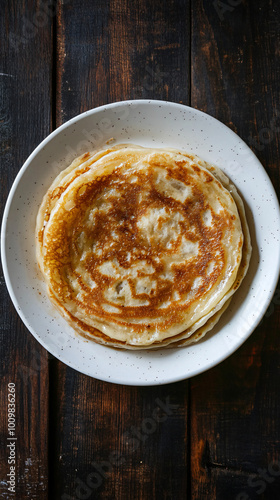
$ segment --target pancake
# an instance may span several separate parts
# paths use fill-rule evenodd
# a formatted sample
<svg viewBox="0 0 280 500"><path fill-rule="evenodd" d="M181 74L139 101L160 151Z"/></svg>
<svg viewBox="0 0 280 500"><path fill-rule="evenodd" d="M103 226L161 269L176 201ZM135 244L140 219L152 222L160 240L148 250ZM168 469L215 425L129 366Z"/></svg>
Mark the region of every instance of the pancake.
<svg viewBox="0 0 280 500"><path fill-rule="evenodd" d="M156 149L130 145L118 145L83 155L77 159L56 178L46 194L38 212L36 230L36 248L37 260L46 282L50 298L63 316L78 333L102 344L130 349L147 349L188 345L202 338L218 321L247 272L251 253L250 237L242 201L235 188L221 170L193 155L171 149Z"/></svg>

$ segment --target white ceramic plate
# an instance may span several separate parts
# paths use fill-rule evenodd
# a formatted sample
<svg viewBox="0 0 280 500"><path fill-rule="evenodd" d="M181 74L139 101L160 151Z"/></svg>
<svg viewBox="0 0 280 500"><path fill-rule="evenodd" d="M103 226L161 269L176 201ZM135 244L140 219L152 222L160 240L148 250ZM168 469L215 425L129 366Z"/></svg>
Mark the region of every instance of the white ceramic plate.
<svg viewBox="0 0 280 500"><path fill-rule="evenodd" d="M86 112L64 124L44 140L35 150L24 164L14 183L7 201L2 224L1 244L3 268L8 289L16 310L27 327L35 337L49 352L74 369L101 380L130 385L153 385L174 382L196 375L214 366L229 356L248 338L266 311L277 283L280 264L280 248L279 235L280 221L278 201L271 183L265 171L253 153L239 137L219 121L195 109L169 102L144 100L121 102L103 106ZM236 185L245 202L247 217L252 237L253 253L248 274L219 323L204 339L190 347L164 350L134 352L109 348L78 338L70 327L59 315L49 301L35 260L34 233L36 214L44 194L61 169L68 165L74 157L103 144L112 137L119 143L129 142L145 146L178 148L196 154L220 167Z"/></svg>

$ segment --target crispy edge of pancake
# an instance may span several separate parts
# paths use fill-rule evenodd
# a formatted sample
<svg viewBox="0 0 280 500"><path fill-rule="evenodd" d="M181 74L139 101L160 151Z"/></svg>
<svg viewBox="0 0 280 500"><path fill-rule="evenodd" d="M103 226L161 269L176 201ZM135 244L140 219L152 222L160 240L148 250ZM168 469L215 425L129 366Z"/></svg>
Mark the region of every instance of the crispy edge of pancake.
<svg viewBox="0 0 280 500"><path fill-rule="evenodd" d="M163 343L159 342L148 346L147 347L131 345L121 341L115 341L95 328L95 336L91 335L83 330L82 325L79 325L75 320L73 327L72 315L59 303L50 291L49 296L53 304L62 316L72 328L74 332L78 337L82 337L86 341L93 341L106 347L128 350L135 350L139 351L144 350L158 350L160 349L185 347L202 339L218 322L222 315L228 307L231 301L231 297L223 306L223 307L214 314L204 325L199 328L187 339L178 340L176 337L169 342Z"/></svg>
<svg viewBox="0 0 280 500"><path fill-rule="evenodd" d="M251 239L245 211L244 203L235 186L223 172L215 165L206 164L206 168L216 176L220 181L229 191L232 195L237 206L241 222L244 239L242 251L242 257L237 276L230 295L228 299L222 307L213 317L213 320L216 316L216 321L207 323L200 329L199 329L192 335L189 338L183 339L178 343L178 347L184 347L200 340L216 325L223 313L229 305L235 293L242 283L247 273L249 267L252 251Z"/></svg>

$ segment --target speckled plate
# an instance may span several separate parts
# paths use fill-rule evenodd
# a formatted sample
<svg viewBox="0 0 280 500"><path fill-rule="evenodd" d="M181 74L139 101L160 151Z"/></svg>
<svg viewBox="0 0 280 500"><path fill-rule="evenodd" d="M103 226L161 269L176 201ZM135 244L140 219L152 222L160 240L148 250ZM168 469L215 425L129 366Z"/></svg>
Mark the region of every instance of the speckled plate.
<svg viewBox="0 0 280 500"><path fill-rule="evenodd" d="M116 103L100 107L86 112L64 124L45 139L30 156L21 169L13 185L7 201L2 224L1 246L4 274L10 295L16 309L22 320L33 335L50 353L74 369L101 380L130 385L153 385L174 382L196 375L218 364L230 355L249 337L267 309L277 283L280 264L280 248L279 235L280 221L278 201L271 183L264 169L252 152L240 138L222 123L202 112L179 104L159 101L137 100ZM247 217L252 237L253 253L248 274L219 323L205 338L195 345L184 348L134 352L109 348L79 338L55 310L46 295L46 291L35 260L34 233L37 210L44 194L57 174L72 161L74 157L103 144L112 138L118 143L129 142L145 146L160 147L172 147L195 153L220 167L236 185L245 202Z"/></svg>

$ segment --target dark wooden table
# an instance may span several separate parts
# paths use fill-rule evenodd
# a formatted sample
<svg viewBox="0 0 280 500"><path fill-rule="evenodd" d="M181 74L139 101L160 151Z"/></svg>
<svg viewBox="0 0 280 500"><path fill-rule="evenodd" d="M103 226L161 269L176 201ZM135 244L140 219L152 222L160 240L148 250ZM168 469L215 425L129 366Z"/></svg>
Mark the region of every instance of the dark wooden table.
<svg viewBox="0 0 280 500"><path fill-rule="evenodd" d="M280 377L279 316L280 293L278 288L264 319L248 340L235 354L215 368L190 380L158 387L127 387L102 382L78 373L50 356L24 327L13 307L1 273L0 301L1 417L0 421L1 461L0 498L41 500L112 499L170 500L193 499L280 499ZM190 105L216 117L240 135L260 159L279 194L280 68L280 3L275 0L171 1L66 0L55 2L44 0L1 0L1 56L0 79L1 113L1 211L17 172L33 149L55 128L82 111L114 101L139 98L162 99ZM16 431L15 463L16 493L8 490L7 405L8 389L15 384ZM160 400L168 406L153 432L149 432L148 422Z"/></svg>

